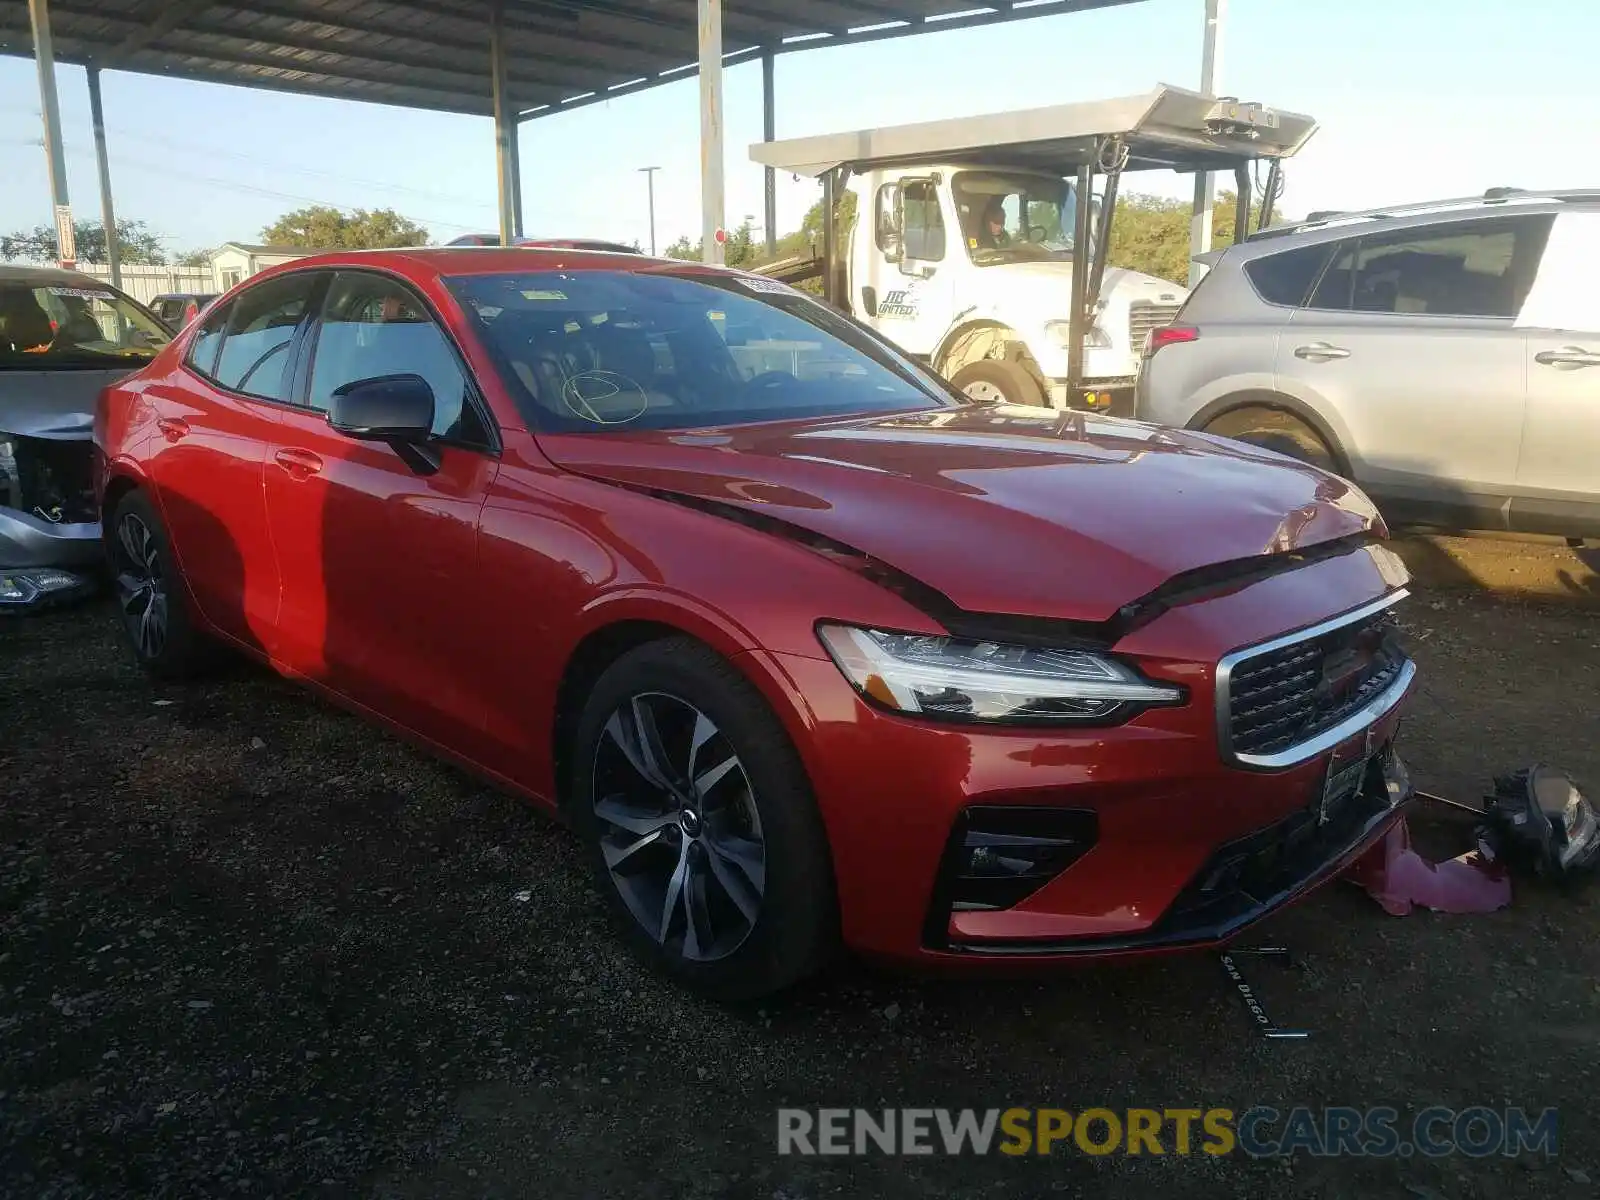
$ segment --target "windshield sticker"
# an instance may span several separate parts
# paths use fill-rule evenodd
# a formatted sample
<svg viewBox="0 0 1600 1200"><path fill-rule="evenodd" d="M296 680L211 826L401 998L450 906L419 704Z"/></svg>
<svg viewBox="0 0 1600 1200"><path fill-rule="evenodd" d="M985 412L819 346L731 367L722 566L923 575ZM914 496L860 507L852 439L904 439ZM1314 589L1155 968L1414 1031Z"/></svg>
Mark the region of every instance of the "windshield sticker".
<svg viewBox="0 0 1600 1200"><path fill-rule="evenodd" d="M107 290L72 287L51 286L47 289L51 295L79 297L87 299L112 299L114 294Z"/></svg>
<svg viewBox="0 0 1600 1200"><path fill-rule="evenodd" d="M568 297L566 293L556 290L527 289L521 292L524 299L531 301L566 301Z"/></svg>
<svg viewBox="0 0 1600 1200"><path fill-rule="evenodd" d="M779 281L759 276L749 275L738 277L740 283L750 290L757 293L792 296L797 294L797 290Z"/></svg>

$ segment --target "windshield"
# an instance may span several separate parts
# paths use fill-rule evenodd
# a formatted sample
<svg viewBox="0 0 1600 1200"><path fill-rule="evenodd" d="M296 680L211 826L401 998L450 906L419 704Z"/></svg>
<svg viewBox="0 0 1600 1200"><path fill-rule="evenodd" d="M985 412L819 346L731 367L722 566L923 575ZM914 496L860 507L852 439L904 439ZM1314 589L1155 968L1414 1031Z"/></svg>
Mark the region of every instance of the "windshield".
<svg viewBox="0 0 1600 1200"><path fill-rule="evenodd" d="M1076 184L1058 177L1022 172L969 171L956 174L952 185L964 238L972 262L979 267L1012 262L1071 260L1074 256L1074 235L1076 212Z"/></svg>
<svg viewBox="0 0 1600 1200"><path fill-rule="evenodd" d="M133 368L151 360L172 336L157 320L124 296L87 281L82 285L33 285L16 282L0 282L0 368L42 369L103 366L124 363Z"/></svg>
<svg viewBox="0 0 1600 1200"><path fill-rule="evenodd" d="M536 428L563 431L692 428L820 416L866 414L950 406L959 403L942 383L821 303L772 280L654 269L639 273L595 271L456 276L446 282L476 322L503 376Z"/></svg>

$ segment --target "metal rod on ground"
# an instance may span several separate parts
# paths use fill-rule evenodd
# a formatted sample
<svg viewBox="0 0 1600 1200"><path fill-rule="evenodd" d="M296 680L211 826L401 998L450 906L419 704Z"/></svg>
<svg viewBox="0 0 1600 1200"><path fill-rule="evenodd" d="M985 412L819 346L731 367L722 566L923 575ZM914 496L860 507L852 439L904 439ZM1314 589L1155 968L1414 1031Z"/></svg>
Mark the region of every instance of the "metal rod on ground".
<svg viewBox="0 0 1600 1200"><path fill-rule="evenodd" d="M108 266L112 286L119 289L122 285L120 253L120 242L115 219L104 123L100 82L99 66L89 64L86 71L101 198L102 220L105 233Z"/></svg>
<svg viewBox="0 0 1600 1200"><path fill-rule="evenodd" d="M516 222L516 203L513 195L514 163L511 143L515 133L515 118L507 103L506 90L506 67L504 45L504 0L495 0L491 9L490 38L490 65L492 106L495 129L497 180L497 201L501 244L506 247L514 243Z"/></svg>
<svg viewBox="0 0 1600 1200"><path fill-rule="evenodd" d="M1074 226L1074 261L1071 282L1071 310L1069 316L1068 373L1067 407L1081 407L1083 398L1083 355L1088 326L1087 298L1090 279L1084 255L1091 252L1093 163L1086 161L1079 165L1076 186L1076 202Z"/></svg>
<svg viewBox="0 0 1600 1200"><path fill-rule="evenodd" d="M30 0L29 9L40 92L44 139L57 235L58 260L63 267L75 267L76 251L65 165L49 15L48 0Z"/></svg>
<svg viewBox="0 0 1600 1200"><path fill-rule="evenodd" d="M763 142L775 141L775 54L768 48L762 52L763 93ZM764 214L766 253L769 258L775 257L777 252L776 215L776 173L773 167L764 167Z"/></svg>
<svg viewBox="0 0 1600 1200"><path fill-rule="evenodd" d="M698 34L701 132L702 256L705 263L720 264L724 263L724 247L717 237L724 227L724 175L722 97L722 0L698 0Z"/></svg>
<svg viewBox="0 0 1600 1200"><path fill-rule="evenodd" d="M1188 285L1195 286L1203 272L1193 259L1211 248L1211 212L1214 201L1214 178L1210 172L1196 172L1191 221L1191 247ZM1215 97L1222 55L1222 26L1226 11L1226 0L1206 0L1206 16L1199 92L1207 96Z"/></svg>
<svg viewBox="0 0 1600 1200"><path fill-rule="evenodd" d="M646 174L647 184L650 253L652 257L656 257L657 251L653 183L653 174L661 168L655 166L638 168L640 172Z"/></svg>

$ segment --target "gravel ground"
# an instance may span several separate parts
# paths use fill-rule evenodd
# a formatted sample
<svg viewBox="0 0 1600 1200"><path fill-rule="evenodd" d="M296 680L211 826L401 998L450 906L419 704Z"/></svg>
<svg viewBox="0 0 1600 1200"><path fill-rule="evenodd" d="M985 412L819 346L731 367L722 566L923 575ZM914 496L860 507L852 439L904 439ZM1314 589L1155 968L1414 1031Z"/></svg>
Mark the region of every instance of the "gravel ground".
<svg viewBox="0 0 1600 1200"><path fill-rule="evenodd" d="M511 801L263 673L245 669L206 685L156 686L135 671L106 606L0 623L0 1196L87 1196L704 1197L798 1200L827 1196L1178 1195L1232 1197L1579 1197L1600 1177L1600 1140L1589 1106L1600 1039L1600 896L1519 885L1512 909L1488 917L1388 916L1351 887L1330 887L1262 930L1305 953L1303 970L1254 969L1274 1015L1316 1031L1302 1044L1257 1041L1212 957L1076 971L1047 981L956 983L896 978L853 965L765 1010L723 1010L678 994L639 971L608 936L570 836ZM776 1106L1230 1105L1559 1106L1562 1150L1557 1161L1180 1158L791 1159L774 1154ZM1403 742L1421 786L1474 799L1493 773L1543 756L1600 781L1600 623L1592 611L1525 608L1470 595L1418 598L1408 611L1425 680ZM1462 828L1433 819L1418 835L1438 845L1465 840Z"/></svg>

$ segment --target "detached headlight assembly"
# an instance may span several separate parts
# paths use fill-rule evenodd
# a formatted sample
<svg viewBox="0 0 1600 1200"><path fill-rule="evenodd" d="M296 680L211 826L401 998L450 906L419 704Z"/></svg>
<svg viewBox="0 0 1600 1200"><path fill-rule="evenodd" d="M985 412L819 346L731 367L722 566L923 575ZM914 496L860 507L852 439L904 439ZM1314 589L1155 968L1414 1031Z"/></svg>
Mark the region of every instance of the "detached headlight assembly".
<svg viewBox="0 0 1600 1200"><path fill-rule="evenodd" d="M1177 687L1149 682L1127 666L1107 656L1077 650L1038 648L929 635L900 633L830 624L818 627L819 638L841 671L859 693L879 706L900 713L955 721L1037 725L1102 724L1131 715L1136 709L1181 702L1184 693Z"/></svg>

